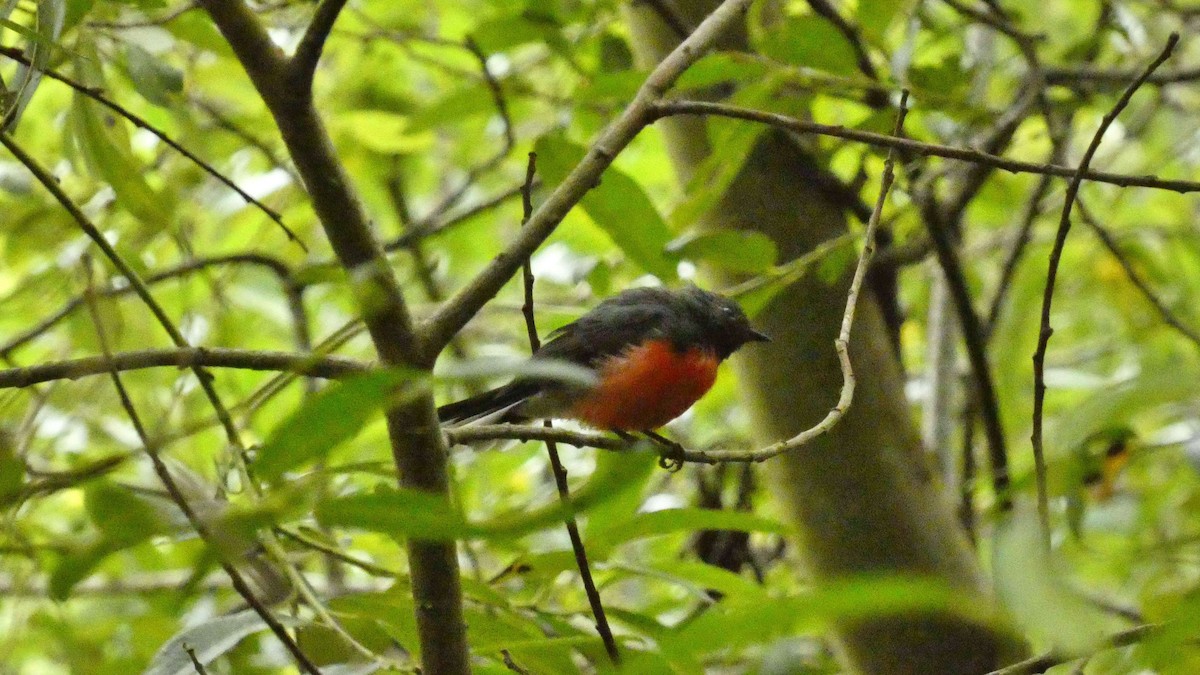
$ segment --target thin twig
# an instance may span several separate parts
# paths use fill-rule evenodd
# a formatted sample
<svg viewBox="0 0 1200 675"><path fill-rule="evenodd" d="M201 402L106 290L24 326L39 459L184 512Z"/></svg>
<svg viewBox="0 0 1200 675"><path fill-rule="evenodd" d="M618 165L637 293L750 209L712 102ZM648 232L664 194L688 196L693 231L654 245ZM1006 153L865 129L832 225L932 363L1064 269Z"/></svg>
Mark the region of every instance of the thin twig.
<svg viewBox="0 0 1200 675"><path fill-rule="evenodd" d="M494 196L452 215L432 213L424 218L418 219L402 235L384 243L384 251L391 252L407 248L417 241L440 234L481 214L501 206L509 200L518 197L524 185L518 184ZM540 186L540 181L536 181L535 187Z"/></svg>
<svg viewBox="0 0 1200 675"><path fill-rule="evenodd" d="M1169 58L1179 40L1178 33L1172 33L1162 51L1127 88L1110 111L1104 116L1067 187L1060 222L1049 258L1041 311L1041 325L1036 349L1033 356L1034 376L1034 401L1031 438L1038 494L1038 510L1044 546L1049 550L1051 533L1043 439L1043 418L1046 387L1044 377L1045 357L1049 340L1053 332L1051 325L1051 308L1059 264L1071 226L1071 211L1085 174L1107 130L1130 101L1134 94L1157 68Z"/></svg>
<svg viewBox="0 0 1200 675"><path fill-rule="evenodd" d="M810 122L774 113L717 103L677 99L651 103L651 112L658 118L682 115L717 116L752 121L803 134L824 135L917 154L989 165L1013 173L1048 175L1069 178L1076 174L1076 168L1010 159L973 149L921 142L915 140L832 125ZM1200 192L1200 182L1086 170L1081 177L1086 180L1126 187L1144 187L1182 193Z"/></svg>
<svg viewBox="0 0 1200 675"><path fill-rule="evenodd" d="M194 671L198 675L208 675L205 667L196 654L194 647L187 643L183 643L181 647L187 654L192 663Z"/></svg>
<svg viewBox="0 0 1200 675"><path fill-rule="evenodd" d="M463 41L465 46L477 60L485 83L492 97L494 105L503 122L504 146L508 151L515 146L514 124L512 120L506 98L501 85L488 66L488 58L473 38L469 36Z"/></svg>
<svg viewBox="0 0 1200 675"><path fill-rule="evenodd" d="M326 544L316 539L311 538L299 531L294 531L282 527L278 527L273 530L278 534L303 546L319 552L325 555L333 557L342 562L360 569L374 576L389 578L398 578L404 575L400 572L386 568L350 555L335 547Z"/></svg>
<svg viewBox="0 0 1200 675"><path fill-rule="evenodd" d="M604 644L607 654L614 664L620 664L620 656L616 641L610 628L600 595L592 575L586 551L576 519L570 514L564 521L567 529L577 567L595 620L595 626ZM531 352L536 354L541 345L536 324L534 301L534 277L528 257L522 266L523 276L524 302L522 308ZM571 502L566 469L562 463L555 442L548 439L545 443L560 501L569 506ZM528 222L533 212L532 199L533 184L536 173L536 153L530 151L527 167L523 199L523 226ZM543 427L553 429L553 422L548 419L543 421Z"/></svg>
<svg viewBox="0 0 1200 675"><path fill-rule="evenodd" d="M138 115L104 95L98 88L86 85L55 71L46 69L41 71L44 75L65 85L115 112L136 126L149 132L214 178L236 193L246 202L252 205L263 213L281 228L289 240L295 243L307 253L308 249L305 243L283 222L282 215L244 190L210 164L174 140L169 135ZM0 46L0 54L31 68L38 68L18 50L10 47Z"/></svg>
<svg viewBox="0 0 1200 675"><path fill-rule="evenodd" d="M202 369L211 367L295 373L328 379L335 379L369 370L373 365L344 357L314 354L217 348L181 347L177 348L140 350L113 354L111 362L102 356L84 357L17 368L0 370L0 389L25 387L45 382L102 374L115 366L120 372L159 367Z"/></svg>

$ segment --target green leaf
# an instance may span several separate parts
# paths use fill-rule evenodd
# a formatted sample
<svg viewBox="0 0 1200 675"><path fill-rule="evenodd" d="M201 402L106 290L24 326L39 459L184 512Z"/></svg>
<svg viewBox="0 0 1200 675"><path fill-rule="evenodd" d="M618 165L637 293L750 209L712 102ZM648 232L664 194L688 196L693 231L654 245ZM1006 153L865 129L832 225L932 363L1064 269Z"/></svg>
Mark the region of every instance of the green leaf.
<svg viewBox="0 0 1200 675"><path fill-rule="evenodd" d="M16 33L27 40L43 44L49 47L54 47L54 42L48 41L35 31L27 27L8 19L0 18L0 28L6 29Z"/></svg>
<svg viewBox="0 0 1200 675"><path fill-rule="evenodd" d="M683 90L704 88L734 82L756 82L762 80L770 67L759 59L753 58L743 53L733 52L718 52L706 55L686 70L676 82L676 89Z"/></svg>
<svg viewBox="0 0 1200 675"><path fill-rule="evenodd" d="M154 231L159 232L173 221L171 193L155 191L145 179L143 168L133 155L127 131L122 122L109 124L105 112L98 111L95 103L78 93L73 99L70 118L73 123L73 131L87 165L100 179L108 183L117 195L117 203Z"/></svg>
<svg viewBox="0 0 1200 675"><path fill-rule="evenodd" d="M192 649L201 665L207 665L230 650L246 637L268 628L261 618L252 608L230 615L216 617L178 633L162 646L142 675L193 675L196 671L186 648ZM296 619L276 612L274 617L285 626L292 627L300 624Z"/></svg>
<svg viewBox="0 0 1200 675"><path fill-rule="evenodd" d="M824 242L809 252L731 290L728 294L736 298L748 316L752 318L760 312L783 290L812 272L813 268L832 256L852 255L854 238L849 233L840 237Z"/></svg>
<svg viewBox="0 0 1200 675"><path fill-rule="evenodd" d="M606 528L598 530L592 535L592 545L598 547L611 547L637 539L668 534L683 531L698 531L707 529L767 532L777 534L788 533L788 528L780 522L747 512L693 508L677 508L638 514L627 520L612 524Z"/></svg>
<svg viewBox="0 0 1200 675"><path fill-rule="evenodd" d="M709 125L713 151L700 163L688 183L684 198L671 213L670 222L675 229L681 230L695 226L719 203L742 170L750 154L766 127L756 124L748 124L735 120L710 120ZM774 98L779 82L776 77L767 77L738 91L729 103L743 107L769 109L768 102Z"/></svg>
<svg viewBox="0 0 1200 675"><path fill-rule="evenodd" d="M85 578L111 554L137 545L156 535L168 532L170 528L168 520L145 500L120 485L107 480L100 480L89 484L84 491L84 504L90 518L100 532L99 536L77 546L63 555L52 572L49 583L50 596L58 600L66 599L75 585Z"/></svg>
<svg viewBox="0 0 1200 675"><path fill-rule="evenodd" d="M185 12L162 26L178 39L191 44L203 50L222 56L234 58L233 52L227 41L223 38L210 20L201 12Z"/></svg>
<svg viewBox="0 0 1200 675"><path fill-rule="evenodd" d="M124 543L105 538L100 538L78 546L67 552L61 557L51 573L48 586L48 594L53 600L62 601L68 599L73 588L90 574L109 555L125 548Z"/></svg>
<svg viewBox="0 0 1200 675"><path fill-rule="evenodd" d="M328 500L318 505L316 515L320 523L328 527L352 527L387 534L399 538L408 537L432 540L451 540L467 537L468 526L464 518L443 498L435 494L408 489L379 488L375 493L349 496Z"/></svg>
<svg viewBox="0 0 1200 675"><path fill-rule="evenodd" d="M374 622L386 632L387 636L418 657L420 648L411 589L405 584L399 583L385 591L374 593L356 593L335 598L330 601L330 609L340 617Z"/></svg>
<svg viewBox="0 0 1200 675"><path fill-rule="evenodd" d="M152 54L134 43L126 47L127 74L138 93L152 103L162 106L167 106L183 92L184 84L183 74L160 57Z"/></svg>
<svg viewBox="0 0 1200 675"><path fill-rule="evenodd" d="M308 400L275 428L259 451L254 466L256 473L265 480L277 479L286 471L325 456L337 446L353 437L394 398L398 385L415 379L420 376L414 372L394 369L372 372L345 379Z"/></svg>
<svg viewBox="0 0 1200 675"><path fill-rule="evenodd" d="M828 583L805 595L766 598L755 596L741 600L731 596L656 640L662 653L673 663L689 663L705 654L758 644L803 630L825 629L837 622L869 617L902 615L917 612L943 612L983 625L995 624L994 609L963 591L954 589L937 579L894 577L863 577ZM655 654L633 654L621 672L636 673L648 672Z"/></svg>
<svg viewBox="0 0 1200 675"><path fill-rule="evenodd" d="M383 488L371 494L356 495L328 500L319 505L316 512L318 520L326 526L354 527L400 537L434 540L475 539L513 539L563 522L567 517L581 513L620 496L626 490L640 487L647 463L644 458L618 457L621 461L599 462L596 472L584 487L573 494L570 504L555 503L537 509L496 516L486 521L470 522L440 496L416 490Z"/></svg>
<svg viewBox="0 0 1200 675"><path fill-rule="evenodd" d="M908 6L912 4L907 0L858 0L857 23L868 43L878 43L883 40L888 29L893 23L896 17L902 15L907 16Z"/></svg>
<svg viewBox="0 0 1200 675"><path fill-rule="evenodd" d="M908 70L908 79L914 87L948 97L961 96L966 90L970 81L970 76L961 66L957 55L944 57L939 63L915 65Z"/></svg>
<svg viewBox="0 0 1200 675"><path fill-rule="evenodd" d="M668 244L667 251L676 254L685 259L709 262L719 267L735 272L756 273L764 271L775 264L778 252L774 241L762 233L750 231L721 229L707 232L695 232L683 235Z"/></svg>
<svg viewBox="0 0 1200 675"><path fill-rule="evenodd" d="M408 128L410 123L407 116L376 110L355 110L343 112L333 118L333 124L338 131L352 138L365 149L381 154L389 155L418 153L428 150L432 145L435 139L433 132L427 130L410 133Z"/></svg>
<svg viewBox="0 0 1200 675"><path fill-rule="evenodd" d="M50 63L50 55L59 48L57 43L62 31L66 8L64 0L42 0L36 4L36 19L33 31L5 18L0 18L0 28L7 28L16 32L32 43L24 51L32 66L19 63L11 82L11 95L4 98L14 99L2 111L9 125L2 131L9 131L23 114Z"/></svg>
<svg viewBox="0 0 1200 675"><path fill-rule="evenodd" d="M676 261L664 251L672 236L670 229L641 187L633 178L613 167L609 167L602 176L600 184L585 195L580 203L593 221L604 230L627 256L647 271L663 279L670 280L676 278ZM554 186L562 182L568 174L584 157L584 149L559 136L544 136L536 144L538 170L547 185Z"/></svg>
<svg viewBox="0 0 1200 675"><path fill-rule="evenodd" d="M96 0L67 0L64 22L64 30L68 31L79 24L82 20L92 9L96 3Z"/></svg>
<svg viewBox="0 0 1200 675"><path fill-rule="evenodd" d="M451 90L447 93L427 104L422 106L409 118L410 122L407 131L411 133L420 132L446 125L465 122L474 116L493 112L496 106L485 85L480 82Z"/></svg>
<svg viewBox="0 0 1200 675"><path fill-rule="evenodd" d="M1091 652L1107 640L1107 636L1120 628L1123 620L1104 614L1092 601L1072 591L1054 567L1051 554L1046 551L1041 540L1040 527L1031 508L1018 506L1014 515L998 529L995 547L994 577L997 596L1014 615L1026 634L1039 643L1048 643L1065 655L1080 655Z"/></svg>
<svg viewBox="0 0 1200 675"><path fill-rule="evenodd" d="M858 74L857 59L854 49L843 34L828 21L820 16L808 15L787 17L780 26L773 27L762 35L759 47L764 54L778 61L792 65L806 67L846 76Z"/></svg>
<svg viewBox="0 0 1200 675"><path fill-rule="evenodd" d="M84 490L86 509L92 521L103 534L115 541L131 545L168 530L168 522L166 517L145 500L128 489L108 480L91 482Z"/></svg>
<svg viewBox="0 0 1200 675"><path fill-rule="evenodd" d="M479 24L472 33L472 37L485 54L500 52L522 44L531 43L547 43L553 40L561 40L560 28L552 16L527 11L520 14L504 16Z"/></svg>

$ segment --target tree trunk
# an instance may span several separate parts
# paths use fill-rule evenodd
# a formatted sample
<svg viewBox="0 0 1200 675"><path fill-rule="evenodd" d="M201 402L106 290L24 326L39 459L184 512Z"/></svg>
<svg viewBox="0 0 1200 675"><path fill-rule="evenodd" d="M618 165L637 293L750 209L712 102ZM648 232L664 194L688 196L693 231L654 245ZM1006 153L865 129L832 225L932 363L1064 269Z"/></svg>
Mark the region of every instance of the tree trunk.
<svg viewBox="0 0 1200 675"><path fill-rule="evenodd" d="M988 592L971 548L926 462L903 392L903 381L876 299L865 293L859 305L851 343L851 355L858 382L853 406L833 432L796 451L772 460L766 472L775 495L784 503L801 536L796 545L809 566L808 576L824 581L859 574L914 574L934 576L976 595ZM844 308L851 269L833 286L812 275L780 294L755 320L774 342L736 358L735 365L759 442L787 439L817 422L837 400L842 380L833 344ZM815 162L780 131L763 134L735 182L706 218L705 226L753 229L772 237L786 261L845 231L844 215L814 185ZM999 665L1002 640L990 631L947 616L922 615L871 619L840 625L836 636L842 661L857 672L893 675L908 673L983 673ZM703 119L673 118L660 121L679 180L685 185L710 150ZM647 4L635 3L628 11L636 56L643 67L657 62L677 41L676 35ZM681 0L670 5L692 27L717 3L707 0ZM726 48L745 48L744 39L736 36Z"/></svg>

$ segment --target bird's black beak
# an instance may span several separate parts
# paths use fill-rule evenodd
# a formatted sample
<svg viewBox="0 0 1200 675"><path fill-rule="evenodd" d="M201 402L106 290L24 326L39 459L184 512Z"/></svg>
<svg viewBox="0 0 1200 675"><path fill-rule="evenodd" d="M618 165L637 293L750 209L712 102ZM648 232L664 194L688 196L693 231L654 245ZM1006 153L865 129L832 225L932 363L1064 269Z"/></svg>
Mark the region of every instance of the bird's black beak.
<svg viewBox="0 0 1200 675"><path fill-rule="evenodd" d="M771 342L771 337L752 328L748 330L747 337L749 342Z"/></svg>

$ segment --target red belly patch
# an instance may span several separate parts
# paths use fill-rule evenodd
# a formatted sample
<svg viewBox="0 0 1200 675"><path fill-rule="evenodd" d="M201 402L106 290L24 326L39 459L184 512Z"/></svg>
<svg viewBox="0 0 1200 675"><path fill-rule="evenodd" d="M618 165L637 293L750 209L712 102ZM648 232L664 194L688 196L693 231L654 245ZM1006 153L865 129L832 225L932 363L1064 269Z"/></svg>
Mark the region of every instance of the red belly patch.
<svg viewBox="0 0 1200 675"><path fill-rule="evenodd" d="M570 408L566 416L580 420L596 428L634 431L656 429L682 414L710 389L715 380L719 359L711 352L698 349L678 351L667 341L657 340L630 349L600 366L600 385Z"/></svg>

